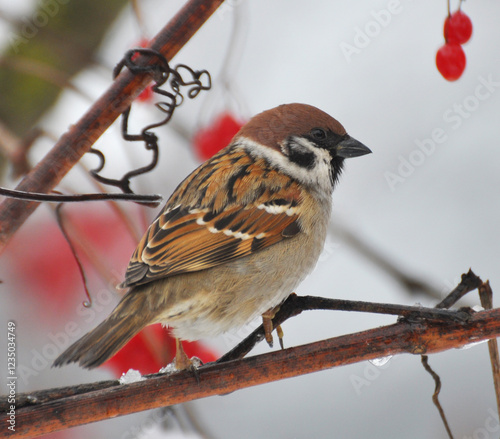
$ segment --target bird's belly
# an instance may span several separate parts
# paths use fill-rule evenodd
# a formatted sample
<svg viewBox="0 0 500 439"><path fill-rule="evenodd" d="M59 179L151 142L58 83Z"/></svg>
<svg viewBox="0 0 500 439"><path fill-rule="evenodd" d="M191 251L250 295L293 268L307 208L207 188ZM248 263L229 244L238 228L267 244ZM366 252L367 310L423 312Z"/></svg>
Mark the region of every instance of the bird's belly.
<svg viewBox="0 0 500 439"><path fill-rule="evenodd" d="M267 310L280 304L298 285L314 267L323 245L317 245L304 237L283 241L261 251L258 258L252 255L203 271L174 276L158 283L157 297L162 295L164 310L156 320L172 327L176 337L186 340L196 340L201 338L214 336L234 328L240 327ZM282 251L281 256L287 263L279 264L281 268L277 270L275 260L277 256L276 250Z"/></svg>

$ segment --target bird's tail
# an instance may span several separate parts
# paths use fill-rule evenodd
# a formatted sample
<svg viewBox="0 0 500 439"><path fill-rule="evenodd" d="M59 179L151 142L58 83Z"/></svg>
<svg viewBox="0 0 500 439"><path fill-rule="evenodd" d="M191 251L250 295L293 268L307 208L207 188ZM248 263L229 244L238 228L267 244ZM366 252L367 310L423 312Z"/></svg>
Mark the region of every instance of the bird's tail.
<svg viewBox="0 0 500 439"><path fill-rule="evenodd" d="M148 295L140 291L130 290L122 299L107 319L100 324L94 329L78 340L67 349L54 361L53 366L58 367L70 363L77 363L81 366L89 369L97 367L109 359L117 352L136 334L146 326L154 321L154 313L152 313L147 300Z"/></svg>

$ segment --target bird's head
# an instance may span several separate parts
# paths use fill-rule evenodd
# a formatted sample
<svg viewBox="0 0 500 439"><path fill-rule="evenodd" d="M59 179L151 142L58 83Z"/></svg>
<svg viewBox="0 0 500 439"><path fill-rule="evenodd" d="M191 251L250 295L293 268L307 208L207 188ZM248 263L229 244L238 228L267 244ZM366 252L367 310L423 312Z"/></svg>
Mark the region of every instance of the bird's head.
<svg viewBox="0 0 500 439"><path fill-rule="evenodd" d="M361 156L372 152L370 149L349 135L341 124L337 120L315 107L308 105L295 103L282 105L263 112L255 116L236 134L234 141L240 143L250 154L263 157L273 166L305 185L312 187L320 187L331 193L343 167L344 159Z"/></svg>

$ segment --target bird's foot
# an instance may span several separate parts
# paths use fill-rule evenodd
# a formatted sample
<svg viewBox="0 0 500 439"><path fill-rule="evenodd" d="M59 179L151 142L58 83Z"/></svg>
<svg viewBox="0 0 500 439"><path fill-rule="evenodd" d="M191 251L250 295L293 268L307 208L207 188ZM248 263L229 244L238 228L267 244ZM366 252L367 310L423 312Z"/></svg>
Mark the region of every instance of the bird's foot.
<svg viewBox="0 0 500 439"><path fill-rule="evenodd" d="M197 381L199 382L198 368L204 364L198 357L193 357L189 358L183 349L182 344L180 340L176 338L176 354L173 362L162 368L159 372L168 374L172 373L186 370L190 370L194 374Z"/></svg>
<svg viewBox="0 0 500 439"><path fill-rule="evenodd" d="M280 307L278 306L263 313L262 316L265 338L269 346L273 348L273 338L272 334L273 328L273 324L272 320L278 311ZM281 348L284 349L283 336L283 331L280 325L276 325L276 330Z"/></svg>

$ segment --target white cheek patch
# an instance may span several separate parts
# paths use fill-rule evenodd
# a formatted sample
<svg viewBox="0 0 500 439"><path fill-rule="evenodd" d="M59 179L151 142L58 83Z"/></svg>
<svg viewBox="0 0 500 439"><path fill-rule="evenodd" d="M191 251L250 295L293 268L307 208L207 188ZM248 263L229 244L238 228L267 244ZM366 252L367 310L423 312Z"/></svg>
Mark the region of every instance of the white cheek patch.
<svg viewBox="0 0 500 439"><path fill-rule="evenodd" d="M269 163L296 180L306 185L320 187L329 194L333 189L331 178L331 157L327 149L319 148L305 138L295 137L294 141L315 154L316 158L315 163L313 168L309 169L302 167L291 161L281 152L261 144L245 137L240 137L237 147L244 149L247 153L255 157L266 159Z"/></svg>
<svg viewBox="0 0 500 439"><path fill-rule="evenodd" d="M316 165L317 155L313 148L315 147L306 139L294 136L285 140L281 144L281 150L285 156L287 156L290 161L304 168L313 169Z"/></svg>

